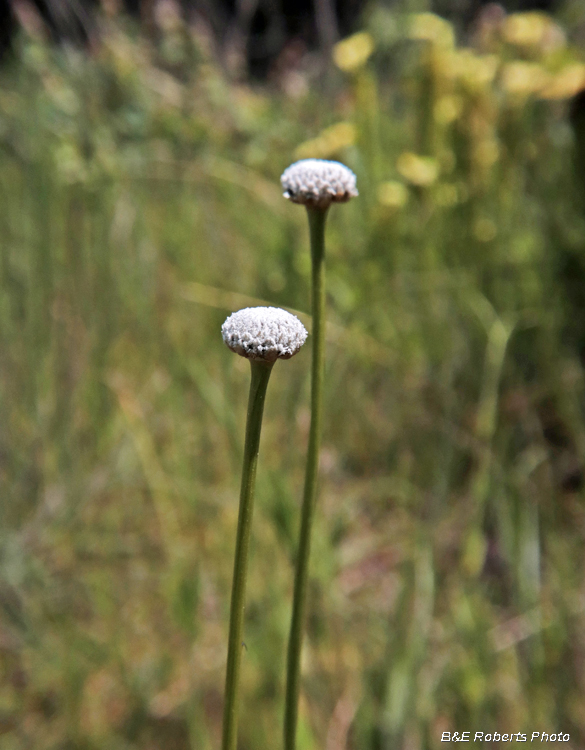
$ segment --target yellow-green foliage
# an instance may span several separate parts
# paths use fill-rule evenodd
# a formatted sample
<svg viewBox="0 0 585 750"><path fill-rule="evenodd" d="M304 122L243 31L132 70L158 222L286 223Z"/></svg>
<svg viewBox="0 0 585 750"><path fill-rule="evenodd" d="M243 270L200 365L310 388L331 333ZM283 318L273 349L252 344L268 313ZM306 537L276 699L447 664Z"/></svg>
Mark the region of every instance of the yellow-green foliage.
<svg viewBox="0 0 585 750"><path fill-rule="evenodd" d="M212 58L207 38L173 21L156 46L112 23L91 56L23 38L0 80L0 742L2 750L210 750L219 746L227 625L249 365L224 347L219 327L229 312L249 304L269 304L308 309L309 255L304 212L281 198L278 177L294 157L340 158L357 173L360 198L332 211L329 224L327 394L321 489L314 540L299 750L369 750L439 748L442 731L569 732L574 749L585 744L584 544L583 469L585 457L584 373L585 205L568 114L568 99L585 87L585 66L557 24L542 14L484 17L471 47L460 47L450 24L430 14L403 16L377 8L367 17L365 30L338 45L326 81L307 70L283 70L267 88L227 82ZM275 367L266 405L250 566L243 680L242 750L280 748L285 650L308 421L309 346L292 361Z"/></svg>

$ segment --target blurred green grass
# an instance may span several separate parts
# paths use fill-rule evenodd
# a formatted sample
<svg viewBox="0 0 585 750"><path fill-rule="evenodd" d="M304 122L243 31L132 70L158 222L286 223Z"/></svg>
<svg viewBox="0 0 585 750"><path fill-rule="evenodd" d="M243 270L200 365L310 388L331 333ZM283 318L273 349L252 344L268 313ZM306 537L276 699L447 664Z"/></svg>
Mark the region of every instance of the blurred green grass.
<svg viewBox="0 0 585 750"><path fill-rule="evenodd" d="M576 167L581 140L568 120L569 99L585 87L585 66L557 23L537 13L482 22L471 49L456 45L451 27L431 14L402 15L374 5L365 22L366 36L351 38L336 49L337 66L323 78L310 69L287 71L265 88L226 81L200 32L171 23L156 45L111 20L91 57L23 34L15 57L0 73L0 745L7 750L209 750L219 745L228 615L248 368L221 343L220 324L234 308L265 302L306 312L309 298L309 260L304 211L280 198L279 174L295 157L339 158L356 171L361 197L332 211L329 219L327 397L320 501L315 530L299 749L437 748L443 731L567 732L573 749L585 744L584 542L583 467L585 444L583 389L585 242L583 176ZM308 418L308 350L274 372L266 405L250 571L243 678L242 749L280 747L285 653Z"/></svg>

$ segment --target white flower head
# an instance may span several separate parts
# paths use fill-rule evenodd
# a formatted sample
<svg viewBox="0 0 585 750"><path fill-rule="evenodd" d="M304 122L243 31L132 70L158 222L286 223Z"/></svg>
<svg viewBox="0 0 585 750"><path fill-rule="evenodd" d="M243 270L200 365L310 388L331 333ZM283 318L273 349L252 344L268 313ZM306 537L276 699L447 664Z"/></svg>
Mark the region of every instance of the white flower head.
<svg viewBox="0 0 585 750"><path fill-rule="evenodd" d="M223 340L231 350L244 357L254 360L263 360L267 362L274 362L278 358L287 359L295 355L304 343L308 335L306 329L297 317L282 309L271 307L246 308L234 313L227 318L222 327Z"/></svg>
<svg viewBox="0 0 585 750"><path fill-rule="evenodd" d="M295 203L303 204L313 208L326 209L334 202L343 203L358 195L356 184L356 176L349 168L338 162L318 159L305 159L297 162L288 167L281 176L281 184L284 190L283 196Z"/></svg>

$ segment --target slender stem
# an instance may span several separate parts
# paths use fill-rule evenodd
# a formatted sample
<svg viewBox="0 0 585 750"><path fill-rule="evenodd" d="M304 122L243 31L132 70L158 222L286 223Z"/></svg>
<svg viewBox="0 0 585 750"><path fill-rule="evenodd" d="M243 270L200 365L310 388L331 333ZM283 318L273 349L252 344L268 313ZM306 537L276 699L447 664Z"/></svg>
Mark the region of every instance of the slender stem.
<svg viewBox="0 0 585 750"><path fill-rule="evenodd" d="M312 265L312 361L311 384L311 419L298 551L296 565L292 615L288 647L284 729L284 750L295 750L300 684L300 666L302 643L306 612L308 569L310 553L311 530L316 502L322 415L322 395L324 375L325 325L325 245L324 241L327 210L308 209Z"/></svg>
<svg viewBox="0 0 585 750"><path fill-rule="evenodd" d="M251 382L249 396L241 487L236 546L231 601L229 635L224 708L222 750L235 750L237 742L237 726L239 703L239 678L242 650L242 641L249 542L253 508L255 480L262 420L266 391L273 363L251 360Z"/></svg>

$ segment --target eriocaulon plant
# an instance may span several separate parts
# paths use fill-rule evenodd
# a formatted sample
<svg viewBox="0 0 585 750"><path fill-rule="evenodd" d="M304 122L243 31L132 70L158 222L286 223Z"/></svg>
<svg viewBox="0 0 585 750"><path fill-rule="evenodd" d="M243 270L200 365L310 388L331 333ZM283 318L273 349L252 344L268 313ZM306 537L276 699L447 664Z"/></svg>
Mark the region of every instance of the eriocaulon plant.
<svg viewBox="0 0 585 750"><path fill-rule="evenodd" d="M309 224L312 266L312 359L311 382L311 418L300 531L295 574L292 615L287 656L287 674L284 723L284 750L294 750L295 746L300 684L300 660L305 617L311 530L317 493L324 371L325 318L325 228L328 209L332 203L343 203L358 195L355 176L351 170L337 162L313 159L298 161L286 169L281 178L284 196L293 202L306 205Z"/></svg>
<svg viewBox="0 0 585 750"><path fill-rule="evenodd" d="M235 750L237 742L237 726L239 702L239 675L241 662L243 622L244 618L248 552L253 508L254 490L262 420L266 391L273 365L277 359L288 359L297 353L306 340L307 332L301 322L293 315L281 309L269 307L245 308L230 315L222 326L222 337L231 350L248 359L251 365L251 381L248 406L234 568L232 588L223 726L222 750Z"/></svg>

